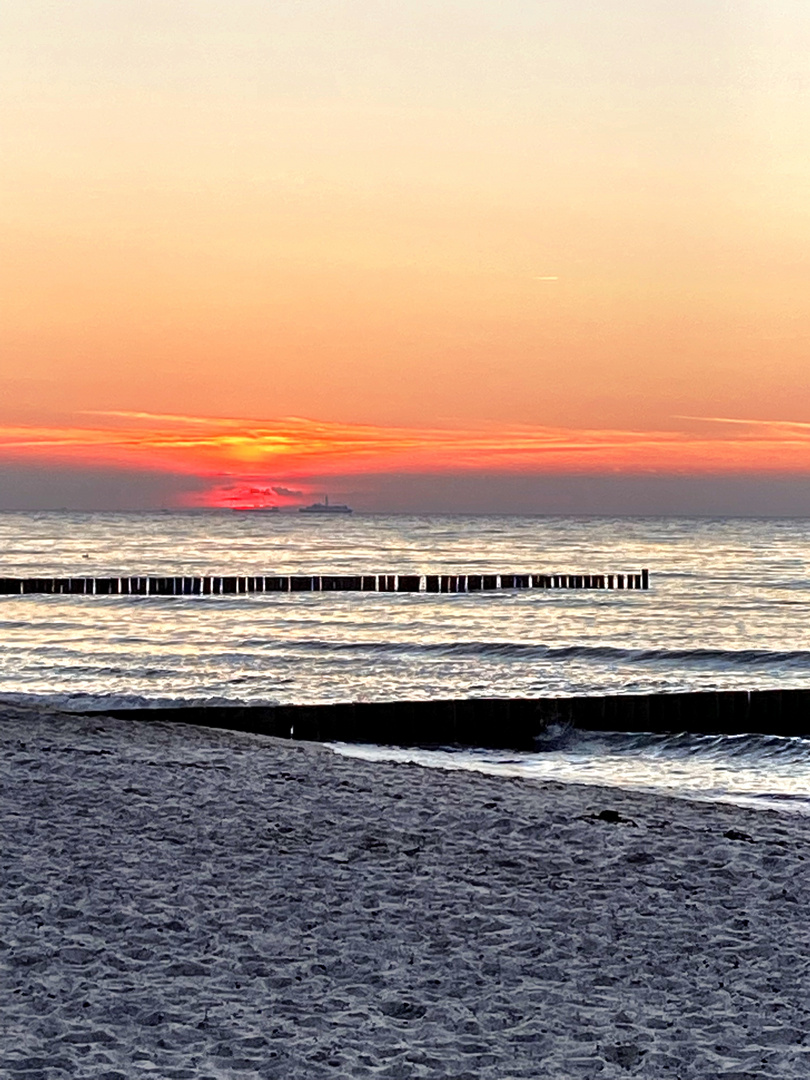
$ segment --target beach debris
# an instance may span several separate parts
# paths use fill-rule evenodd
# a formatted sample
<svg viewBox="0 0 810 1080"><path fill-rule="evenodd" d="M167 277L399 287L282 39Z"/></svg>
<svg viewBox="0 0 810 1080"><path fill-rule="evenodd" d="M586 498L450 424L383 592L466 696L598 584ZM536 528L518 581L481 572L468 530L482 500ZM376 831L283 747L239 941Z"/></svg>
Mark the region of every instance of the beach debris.
<svg viewBox="0 0 810 1080"><path fill-rule="evenodd" d="M725 838L736 841L740 841L752 843L755 842L749 834L735 829L730 829L723 833Z"/></svg>
<svg viewBox="0 0 810 1080"><path fill-rule="evenodd" d="M631 864L640 866L649 865L655 861L655 857L650 853L646 851L635 851L637 852L632 852L626 856L626 862Z"/></svg>
<svg viewBox="0 0 810 1080"><path fill-rule="evenodd" d="M416 1019L423 1017L427 1011L425 1006L406 1000L394 1000L381 1003L380 1009L383 1014L392 1018L405 1020Z"/></svg>
<svg viewBox="0 0 810 1080"><path fill-rule="evenodd" d="M582 815L582 820L597 821L613 824L626 824L637 828L637 823L631 819L623 817L619 812L612 809L605 809L596 814Z"/></svg>
<svg viewBox="0 0 810 1080"><path fill-rule="evenodd" d="M199 963L188 960L183 960L171 964L165 969L165 973L170 976L181 977L190 977L205 976L210 974L209 968Z"/></svg>
<svg viewBox="0 0 810 1080"><path fill-rule="evenodd" d="M640 1063L646 1051L632 1043L624 1043L600 1048L603 1055L609 1062L616 1064L625 1069L631 1069Z"/></svg>
<svg viewBox="0 0 810 1080"><path fill-rule="evenodd" d="M363 850L373 852L387 852L388 848L386 841L372 834L368 834L362 838L360 846Z"/></svg>
<svg viewBox="0 0 810 1080"><path fill-rule="evenodd" d="M147 1013L139 1017L138 1021L142 1026L149 1027L153 1027L169 1023L172 1018L168 1015L159 1010Z"/></svg>

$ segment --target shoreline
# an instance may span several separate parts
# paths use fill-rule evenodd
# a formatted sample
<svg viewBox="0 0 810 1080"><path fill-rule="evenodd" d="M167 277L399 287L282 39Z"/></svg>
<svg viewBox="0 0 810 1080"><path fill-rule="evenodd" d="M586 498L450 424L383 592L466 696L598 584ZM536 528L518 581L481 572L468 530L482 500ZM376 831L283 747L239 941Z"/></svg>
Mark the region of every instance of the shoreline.
<svg viewBox="0 0 810 1080"><path fill-rule="evenodd" d="M4 707L0 709L8 846L2 959L7 987L6 1045L0 1068L48 1080L149 1076L188 1078L364 1076L446 1078L566 1077L799 1078L810 1073L809 929L803 917L810 894L810 822L798 816L612 789L502 778L345 758L324 746L214 728Z"/></svg>

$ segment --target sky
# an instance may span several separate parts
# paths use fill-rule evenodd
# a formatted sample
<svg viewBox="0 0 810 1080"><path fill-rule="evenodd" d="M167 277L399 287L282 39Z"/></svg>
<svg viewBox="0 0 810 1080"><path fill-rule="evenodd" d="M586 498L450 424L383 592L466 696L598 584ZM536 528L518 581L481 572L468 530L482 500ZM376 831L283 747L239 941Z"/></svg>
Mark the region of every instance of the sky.
<svg viewBox="0 0 810 1080"><path fill-rule="evenodd" d="M0 508L296 505L326 491L363 509L421 511L810 513L810 66L810 9L805 0L390 0L5 0L0 21Z"/></svg>

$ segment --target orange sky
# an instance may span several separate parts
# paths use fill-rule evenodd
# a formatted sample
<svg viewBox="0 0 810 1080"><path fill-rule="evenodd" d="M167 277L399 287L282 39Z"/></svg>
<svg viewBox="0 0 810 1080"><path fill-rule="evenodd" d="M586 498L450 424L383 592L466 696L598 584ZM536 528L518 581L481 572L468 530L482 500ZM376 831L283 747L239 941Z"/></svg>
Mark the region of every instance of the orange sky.
<svg viewBox="0 0 810 1080"><path fill-rule="evenodd" d="M121 413L86 417L84 426L43 427L29 425L0 427L0 461L10 464L163 472L195 476L206 481L200 490L182 500L187 505L296 505L313 490L307 479L382 474L478 473L487 474L664 474L673 475L758 473L810 474L810 424L775 422L739 422L725 418L683 418L681 430L646 431L511 427L448 430L382 427L329 423L293 418L271 423L242 418L213 418Z"/></svg>
<svg viewBox="0 0 810 1080"><path fill-rule="evenodd" d="M475 0L268 4L263 0L72 1L9 0L0 41L2 192L0 203L0 462L61 462L252 476L267 472L267 483L333 472L536 470L674 471L810 471L801 422L810 423L810 223L806 194L810 186L810 9L785 0L730 5L708 2ZM683 416L779 421L750 427L683 420ZM96 413L151 413L142 424ZM159 419L167 414L209 418L186 425Z"/></svg>

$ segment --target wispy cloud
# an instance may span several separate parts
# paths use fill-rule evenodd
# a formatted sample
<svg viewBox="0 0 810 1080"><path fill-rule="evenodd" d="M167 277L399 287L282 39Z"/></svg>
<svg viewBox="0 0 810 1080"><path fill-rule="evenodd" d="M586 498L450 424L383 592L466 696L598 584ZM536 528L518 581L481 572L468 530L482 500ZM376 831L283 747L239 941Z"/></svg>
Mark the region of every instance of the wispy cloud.
<svg viewBox="0 0 810 1080"><path fill-rule="evenodd" d="M793 431L804 432L810 430L810 422L806 422L781 419L759 419L687 415L675 415L672 419L694 421L708 424L723 425L730 425L745 428L749 428L753 431L760 431L766 429L788 433Z"/></svg>
<svg viewBox="0 0 810 1080"><path fill-rule="evenodd" d="M810 424L791 421L766 421L716 417L682 417L718 427L707 433L679 429L651 431L518 426L457 429L392 427L339 423L300 418L269 420L108 412L73 427L0 427L0 461L34 463L148 469L206 477L220 484L228 479L274 489L274 494L286 499L307 491L306 478L316 476L394 473L524 472L654 473L702 474L724 472L765 472L810 473Z"/></svg>

